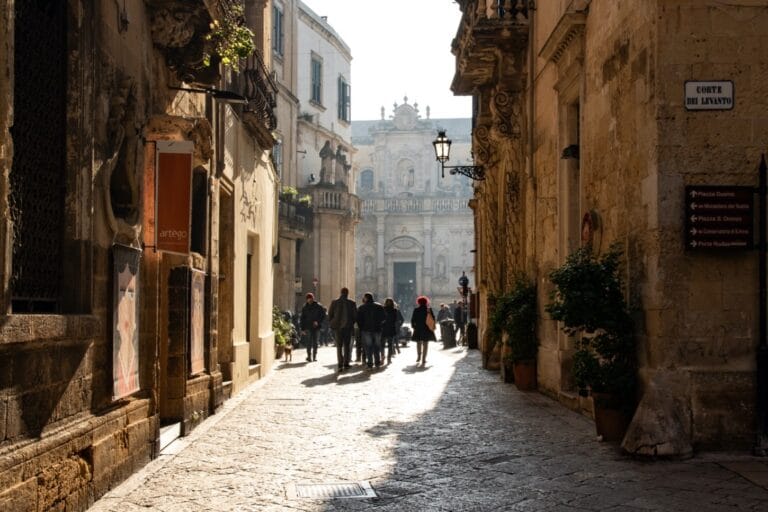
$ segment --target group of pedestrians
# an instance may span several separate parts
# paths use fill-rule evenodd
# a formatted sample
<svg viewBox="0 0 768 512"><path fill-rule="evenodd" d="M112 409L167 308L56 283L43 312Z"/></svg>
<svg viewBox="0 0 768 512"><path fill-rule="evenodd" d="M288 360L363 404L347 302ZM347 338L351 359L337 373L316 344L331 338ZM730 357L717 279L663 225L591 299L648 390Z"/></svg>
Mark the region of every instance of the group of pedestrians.
<svg viewBox="0 0 768 512"><path fill-rule="evenodd" d="M352 359L352 336L356 324L364 356L364 362L368 368L379 367L385 362L390 363L398 351L398 335L404 321L403 316L393 299L387 298L383 305L375 301L371 293L364 293L362 300L362 304L358 307L355 301L349 298L349 289L343 287L338 298L332 301L327 313L328 325L333 332L336 342L338 371L341 372L350 367ZM412 338L417 343L417 364L426 365L427 343L435 340L435 318L427 297L421 296L417 298L417 305L413 312L411 322L413 330ZM307 340L307 361L316 361L319 331L326 317L326 311L314 298L313 293L306 293L306 303L302 309L300 319L300 327Z"/></svg>

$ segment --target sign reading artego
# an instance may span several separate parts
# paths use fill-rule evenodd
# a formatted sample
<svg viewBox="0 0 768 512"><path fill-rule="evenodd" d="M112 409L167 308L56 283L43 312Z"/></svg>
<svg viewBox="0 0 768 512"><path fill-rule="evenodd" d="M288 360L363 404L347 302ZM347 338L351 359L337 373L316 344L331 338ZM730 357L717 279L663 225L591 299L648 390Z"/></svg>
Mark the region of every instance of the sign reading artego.
<svg viewBox="0 0 768 512"><path fill-rule="evenodd" d="M686 222L686 249L751 249L753 245L753 220L754 188L742 186L688 186L685 190Z"/></svg>
<svg viewBox="0 0 768 512"><path fill-rule="evenodd" d="M156 250L185 254L189 254L190 250L191 230L191 196L193 143L189 141L157 141L156 166L157 171L156 184Z"/></svg>

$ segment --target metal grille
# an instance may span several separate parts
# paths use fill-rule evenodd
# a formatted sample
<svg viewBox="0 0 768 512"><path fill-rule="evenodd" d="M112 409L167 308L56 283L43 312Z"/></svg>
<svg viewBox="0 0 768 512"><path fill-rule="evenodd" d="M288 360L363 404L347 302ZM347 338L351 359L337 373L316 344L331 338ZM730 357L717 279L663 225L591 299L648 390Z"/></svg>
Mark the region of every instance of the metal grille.
<svg viewBox="0 0 768 512"><path fill-rule="evenodd" d="M10 206L13 229L12 273L10 282L14 312L52 312L57 310L60 295L62 243L64 222L66 107L67 64L66 41L66 2L50 2L46 0L26 0L15 3L15 51L14 124L11 131L14 145L14 156L10 179Z"/></svg>
<svg viewBox="0 0 768 512"><path fill-rule="evenodd" d="M342 498L374 498L377 497L369 482L353 482L349 483L317 484L289 484L287 492L289 498L329 499Z"/></svg>

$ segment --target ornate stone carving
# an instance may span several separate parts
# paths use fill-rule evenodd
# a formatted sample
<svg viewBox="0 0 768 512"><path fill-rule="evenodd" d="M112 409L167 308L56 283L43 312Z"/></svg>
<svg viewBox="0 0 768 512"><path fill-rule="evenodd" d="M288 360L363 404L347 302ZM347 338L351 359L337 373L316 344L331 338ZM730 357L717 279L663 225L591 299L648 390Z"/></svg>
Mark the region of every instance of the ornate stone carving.
<svg viewBox="0 0 768 512"><path fill-rule="evenodd" d="M140 247L139 237L141 230L139 219L139 186L136 174L138 167L137 161L139 132L136 108L136 84L133 78L120 76L106 63L103 68L106 81L100 94L104 105L108 104L108 112L102 112L107 118L104 132L100 137L104 142L102 153L103 157L98 171L100 191L104 202L104 210L107 224L111 232L113 241L135 247Z"/></svg>
<svg viewBox="0 0 768 512"><path fill-rule="evenodd" d="M333 183L334 166L333 162L335 158L335 154L328 139L321 149L319 153L321 160L321 168L319 172L320 178L319 184L329 184Z"/></svg>
<svg viewBox="0 0 768 512"><path fill-rule="evenodd" d="M175 72L179 80L190 83L208 85L216 83L220 77L218 70L219 58L213 50L211 42L206 39L213 17L204 0L153 0L148 2L150 18L150 26L153 42L164 54L168 67ZM208 66L204 61L206 55L212 55Z"/></svg>
<svg viewBox="0 0 768 512"><path fill-rule="evenodd" d="M344 149L341 145L338 145L335 157L335 170L334 177L336 185L346 188L348 186L347 179L352 166L347 163L346 155L343 153Z"/></svg>
<svg viewBox="0 0 768 512"><path fill-rule="evenodd" d="M164 115L151 118L145 128L145 137L157 140L189 140L195 143L193 157L195 166L208 164L213 154L212 143L212 130L210 124L206 118L188 118Z"/></svg>

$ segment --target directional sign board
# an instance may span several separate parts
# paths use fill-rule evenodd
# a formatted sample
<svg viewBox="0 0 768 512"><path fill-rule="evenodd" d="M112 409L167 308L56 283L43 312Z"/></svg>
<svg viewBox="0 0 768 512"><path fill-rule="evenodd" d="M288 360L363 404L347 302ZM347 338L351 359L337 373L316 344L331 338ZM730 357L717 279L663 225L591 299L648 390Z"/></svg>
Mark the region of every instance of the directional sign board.
<svg viewBox="0 0 768 512"><path fill-rule="evenodd" d="M753 245L753 219L754 191L753 187L733 186L687 186L685 190L686 222L686 235L685 239L686 249L694 250L703 249L751 249Z"/></svg>

